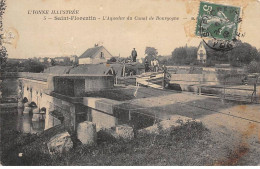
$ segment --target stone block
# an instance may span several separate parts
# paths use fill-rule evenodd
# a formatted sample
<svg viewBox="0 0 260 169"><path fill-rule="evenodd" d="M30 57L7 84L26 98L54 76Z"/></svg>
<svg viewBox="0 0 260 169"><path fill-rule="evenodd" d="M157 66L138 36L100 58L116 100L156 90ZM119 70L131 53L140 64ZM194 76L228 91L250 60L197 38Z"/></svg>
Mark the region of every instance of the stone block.
<svg viewBox="0 0 260 169"><path fill-rule="evenodd" d="M92 109L91 112L92 118L92 122L96 124L96 128L97 132L101 130L102 129L108 129L112 127L115 127L117 124L118 123L117 118L111 115L106 114Z"/></svg>
<svg viewBox="0 0 260 169"><path fill-rule="evenodd" d="M178 115L174 115L172 116L171 116L170 120L175 122L178 123L183 123L183 124L188 122L191 121L189 122L194 121L193 119L188 117Z"/></svg>
<svg viewBox="0 0 260 169"><path fill-rule="evenodd" d="M157 124L150 126L146 128L138 130L138 134L159 134L159 131L158 124Z"/></svg>
<svg viewBox="0 0 260 169"><path fill-rule="evenodd" d="M84 121L84 122L78 124L77 131L77 135L78 139L82 142L82 144L88 145L92 145L96 143L97 138L96 125L93 123L88 121Z"/></svg>
<svg viewBox="0 0 260 169"><path fill-rule="evenodd" d="M127 125L119 125L117 126L116 127L116 133L119 138L121 138L125 139L130 140L134 138L134 135L133 128Z"/></svg>
<svg viewBox="0 0 260 169"><path fill-rule="evenodd" d="M165 121L161 121L158 125L158 129L164 131L165 131L173 127L176 127L181 125L183 123L177 123L176 121L172 120L163 120Z"/></svg>
<svg viewBox="0 0 260 169"><path fill-rule="evenodd" d="M164 132L176 127L183 125L181 124L186 124L186 123L194 121L199 122L199 121L193 119L188 117L176 115L174 115L169 120L165 120L158 122L160 123L155 124L152 126L142 129L138 131L138 134L159 134L161 130L162 131Z"/></svg>
<svg viewBox="0 0 260 169"><path fill-rule="evenodd" d="M59 134L58 134L52 137L47 144L48 149L50 154L59 153L59 154L70 150L73 146L73 143L70 136L68 132L64 132Z"/></svg>

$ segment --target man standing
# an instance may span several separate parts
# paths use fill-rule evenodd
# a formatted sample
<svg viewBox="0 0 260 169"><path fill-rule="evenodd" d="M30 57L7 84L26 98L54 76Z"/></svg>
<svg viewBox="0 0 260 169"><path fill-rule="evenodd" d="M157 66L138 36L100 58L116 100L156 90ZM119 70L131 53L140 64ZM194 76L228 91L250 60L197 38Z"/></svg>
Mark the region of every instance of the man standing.
<svg viewBox="0 0 260 169"><path fill-rule="evenodd" d="M144 62L145 68L145 72L148 72L149 70L149 63L147 59L145 59L145 64Z"/></svg>
<svg viewBox="0 0 260 169"><path fill-rule="evenodd" d="M154 59L152 59L151 62L152 71L155 71L154 66Z"/></svg>
<svg viewBox="0 0 260 169"><path fill-rule="evenodd" d="M157 72L158 72L159 64L158 60L156 59L154 59L154 71Z"/></svg>
<svg viewBox="0 0 260 169"><path fill-rule="evenodd" d="M165 90L166 87L168 87L170 80L171 76L167 70L167 67L164 65L162 66L163 74L162 86Z"/></svg>
<svg viewBox="0 0 260 169"><path fill-rule="evenodd" d="M131 54L133 62L136 62L137 55L137 51L135 49L134 47Z"/></svg>

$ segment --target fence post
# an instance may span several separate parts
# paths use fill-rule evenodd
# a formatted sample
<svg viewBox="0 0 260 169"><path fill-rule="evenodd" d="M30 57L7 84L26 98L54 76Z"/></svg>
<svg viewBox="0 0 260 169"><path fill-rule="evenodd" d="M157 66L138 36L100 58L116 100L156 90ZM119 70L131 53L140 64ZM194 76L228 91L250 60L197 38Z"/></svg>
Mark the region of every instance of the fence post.
<svg viewBox="0 0 260 169"><path fill-rule="evenodd" d="M257 81L256 79L255 88L255 102L258 103L258 98L259 98L257 94ZM257 78L258 80L258 77Z"/></svg>
<svg viewBox="0 0 260 169"><path fill-rule="evenodd" d="M252 104L255 100L256 104L258 102L257 97L257 86L258 76L256 76L256 80L255 80L253 92L251 98L251 99Z"/></svg>
<svg viewBox="0 0 260 169"><path fill-rule="evenodd" d="M123 77L125 77L125 64L124 62L123 71Z"/></svg>

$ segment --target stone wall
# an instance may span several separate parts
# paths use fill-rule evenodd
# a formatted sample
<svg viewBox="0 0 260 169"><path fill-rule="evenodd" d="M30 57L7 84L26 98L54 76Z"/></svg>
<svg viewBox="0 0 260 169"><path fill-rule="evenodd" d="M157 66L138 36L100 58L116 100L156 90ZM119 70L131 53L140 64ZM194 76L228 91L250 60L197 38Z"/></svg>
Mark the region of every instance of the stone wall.
<svg viewBox="0 0 260 169"><path fill-rule="evenodd" d="M63 75L61 76L55 76L53 77L54 91L57 93L68 96L75 97L80 97L84 96L85 92L89 92L96 91L113 88L114 86L114 78L113 76L99 75Z"/></svg>
<svg viewBox="0 0 260 169"><path fill-rule="evenodd" d="M48 94L46 94L46 91L50 85L46 82L29 79L21 78L19 80L21 84L21 89L20 93L23 95L22 98L26 98L28 99L28 103L35 102L37 106L38 109L45 108L46 108L46 110L45 129L47 129L57 125L61 123L61 121L55 117L51 115L50 116L50 111L54 110L58 111L63 115L64 119L63 124L68 128L75 129L75 106L74 104L54 97Z"/></svg>
<svg viewBox="0 0 260 169"><path fill-rule="evenodd" d="M96 130L98 131L102 129L107 128L115 127L118 123L118 119L115 117L111 115L92 109L91 111L92 121L95 125L96 123Z"/></svg>
<svg viewBox="0 0 260 169"><path fill-rule="evenodd" d="M56 117L53 117L50 113L50 111L57 111L63 115L64 119L63 124L64 124L66 128L75 130L76 120L75 106L74 104L57 98L44 94L42 99L42 103L46 109L47 110L46 113L45 125L45 129L47 129L59 124L62 122L58 122Z"/></svg>

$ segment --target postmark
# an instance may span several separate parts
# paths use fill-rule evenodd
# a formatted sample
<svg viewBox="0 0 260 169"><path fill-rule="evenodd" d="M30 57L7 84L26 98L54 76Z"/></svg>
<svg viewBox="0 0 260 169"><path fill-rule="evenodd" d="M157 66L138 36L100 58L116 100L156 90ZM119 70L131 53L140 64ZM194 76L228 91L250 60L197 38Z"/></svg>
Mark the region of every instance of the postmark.
<svg viewBox="0 0 260 169"><path fill-rule="evenodd" d="M236 38L238 34L238 30L239 24L242 20L240 17L241 9L240 7L231 6L212 3L202 1L200 4L198 16L197 21L196 30L195 34L203 39L204 42L211 48L217 50L231 50L234 46L237 39ZM214 42L210 44L206 43L206 39L209 40L214 41Z"/></svg>
<svg viewBox="0 0 260 169"><path fill-rule="evenodd" d="M18 31L14 28L7 28L9 29L5 30L2 36L2 43L11 45L15 48L17 47L17 43L19 39L19 35Z"/></svg>

